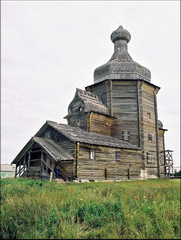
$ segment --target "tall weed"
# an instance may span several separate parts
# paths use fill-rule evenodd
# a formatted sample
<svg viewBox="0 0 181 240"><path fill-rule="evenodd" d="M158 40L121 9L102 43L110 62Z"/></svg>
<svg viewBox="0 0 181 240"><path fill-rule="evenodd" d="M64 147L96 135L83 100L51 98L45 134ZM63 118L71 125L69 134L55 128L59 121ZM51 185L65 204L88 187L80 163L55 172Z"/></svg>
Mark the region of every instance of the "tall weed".
<svg viewBox="0 0 181 240"><path fill-rule="evenodd" d="M179 180L173 180L157 179L142 181L131 181L113 182L69 183L66 185L48 181L38 181L27 179L18 178L16 179L5 179L1 180L1 226L3 239L86 239L167 239L178 239L180 236L180 184Z"/></svg>

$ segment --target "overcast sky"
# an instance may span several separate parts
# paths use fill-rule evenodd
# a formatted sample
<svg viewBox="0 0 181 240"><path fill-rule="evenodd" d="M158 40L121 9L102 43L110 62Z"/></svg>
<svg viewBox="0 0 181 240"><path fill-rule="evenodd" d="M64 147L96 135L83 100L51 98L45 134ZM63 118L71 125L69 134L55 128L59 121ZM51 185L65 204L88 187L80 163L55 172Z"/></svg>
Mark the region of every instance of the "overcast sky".
<svg viewBox="0 0 181 240"><path fill-rule="evenodd" d="M158 117L163 123L164 128L169 129L165 134L165 147L174 151L174 166L180 166L180 157L179 153L180 145L180 40L180 1L73 1L69 2L65 1L1 1L1 77L2 81L1 86L1 163L10 163L29 140L42 126L48 120L63 123L67 123L63 117L67 115L68 105L72 101L77 87L83 89L87 86L93 84L93 73L96 68L106 63L113 55L114 45L110 39L110 34L121 25L131 33L131 40L128 44L128 50L133 60L146 67L151 71L151 82L161 88L157 96L158 110Z"/></svg>

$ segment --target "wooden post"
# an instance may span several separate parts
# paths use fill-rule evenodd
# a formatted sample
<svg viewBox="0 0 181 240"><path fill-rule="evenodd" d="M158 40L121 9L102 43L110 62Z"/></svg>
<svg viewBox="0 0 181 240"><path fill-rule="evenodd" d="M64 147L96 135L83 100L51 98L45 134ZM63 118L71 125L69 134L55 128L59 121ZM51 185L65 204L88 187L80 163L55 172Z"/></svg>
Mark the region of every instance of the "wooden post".
<svg viewBox="0 0 181 240"><path fill-rule="evenodd" d="M24 173L25 171L25 155L24 158L23 163Z"/></svg>
<svg viewBox="0 0 181 240"><path fill-rule="evenodd" d="M21 167L21 163L20 161L19 168L19 178L20 176Z"/></svg>
<svg viewBox="0 0 181 240"><path fill-rule="evenodd" d="M165 149L165 143L164 136L165 132L164 130L163 137L163 147L164 161L164 178L166 178L166 162Z"/></svg>
<svg viewBox="0 0 181 240"><path fill-rule="evenodd" d="M50 159L52 160L52 177L54 180L54 159Z"/></svg>
<svg viewBox="0 0 181 240"><path fill-rule="evenodd" d="M139 107L139 81L137 81L137 86L136 84L137 90L137 113L138 119L137 117L138 121L138 147L140 147L140 115L139 110L140 112Z"/></svg>
<svg viewBox="0 0 181 240"><path fill-rule="evenodd" d="M28 169L30 166L30 150L28 153Z"/></svg>
<svg viewBox="0 0 181 240"><path fill-rule="evenodd" d="M50 173L50 181L52 181L52 179L53 175L52 177L53 173L51 171Z"/></svg>
<svg viewBox="0 0 181 240"><path fill-rule="evenodd" d="M130 169L128 167L128 180L130 180Z"/></svg>
<svg viewBox="0 0 181 240"><path fill-rule="evenodd" d="M46 167L46 172L48 172L47 159L46 155L45 157ZM44 156L44 153L43 154ZM42 157L43 159L43 156Z"/></svg>
<svg viewBox="0 0 181 240"><path fill-rule="evenodd" d="M110 95L111 99L110 98L111 101L111 105L110 103L111 107L111 116L113 116L113 93L112 80L110 80L110 88L111 94L110 92L111 97Z"/></svg>
<svg viewBox="0 0 181 240"><path fill-rule="evenodd" d="M15 177L16 179L17 171L17 164L16 162L15 173Z"/></svg>
<svg viewBox="0 0 181 240"><path fill-rule="evenodd" d="M156 136L156 140L157 156L157 164L158 178L160 178L160 166L159 151L159 146L158 131L158 121L157 106L156 95L158 91L157 87L154 91L154 102L155 110L154 108L155 112L155 124Z"/></svg>
<svg viewBox="0 0 181 240"><path fill-rule="evenodd" d="M41 181L42 179L42 150L41 152L41 162L40 175Z"/></svg>
<svg viewBox="0 0 181 240"><path fill-rule="evenodd" d="M142 93L143 82L139 81L138 90L139 99L138 103L139 101L139 129L140 133L139 131L140 142L140 146L142 149L142 169L145 170L145 164L146 166L145 157L145 153L144 138L144 126L143 119L144 121L143 116L143 108Z"/></svg>
<svg viewBox="0 0 181 240"><path fill-rule="evenodd" d="M107 168L105 168L105 180L107 180Z"/></svg>
<svg viewBox="0 0 181 240"><path fill-rule="evenodd" d="M77 167L78 163L79 151L79 142L76 142L76 153L75 166L75 177L77 177L77 171L78 165Z"/></svg>

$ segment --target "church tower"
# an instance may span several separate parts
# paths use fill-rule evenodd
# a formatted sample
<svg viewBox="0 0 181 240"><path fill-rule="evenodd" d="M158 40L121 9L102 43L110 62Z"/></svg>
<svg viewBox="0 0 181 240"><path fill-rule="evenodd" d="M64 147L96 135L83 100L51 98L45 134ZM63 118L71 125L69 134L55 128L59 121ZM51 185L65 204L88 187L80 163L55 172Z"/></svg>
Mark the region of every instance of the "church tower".
<svg viewBox="0 0 181 240"><path fill-rule="evenodd" d="M129 54L127 45L131 38L130 33L121 26L111 34L111 39L114 44L114 52L110 60L105 64L95 69L94 74L94 84L86 87L86 91L90 92L98 96L99 100L106 106L109 115L115 118L111 130L111 135L119 139L126 141L139 147L142 149L142 169L148 173L146 174L160 177L164 177L165 172L164 168L165 162L164 153L164 133L167 129L163 129L163 124L158 120L157 105L157 94L160 89L161 88L151 83L151 75L150 71L133 60Z"/></svg>

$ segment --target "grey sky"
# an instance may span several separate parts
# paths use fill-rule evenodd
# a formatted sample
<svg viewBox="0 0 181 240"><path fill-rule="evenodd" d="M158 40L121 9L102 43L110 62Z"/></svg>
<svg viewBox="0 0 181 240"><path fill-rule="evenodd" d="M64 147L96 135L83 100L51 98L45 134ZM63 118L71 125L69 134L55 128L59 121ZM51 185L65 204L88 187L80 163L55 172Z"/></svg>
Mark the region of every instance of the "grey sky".
<svg viewBox="0 0 181 240"><path fill-rule="evenodd" d="M173 149L174 166L180 166L180 120L179 116L180 88L180 1L174 1L73 1L69 2L65 1L1 1L1 55L2 69L1 80L1 111L2 115L1 126L1 163L10 163L29 140L48 119L61 123L67 123L63 117L67 115L68 106L74 96L76 88L82 88L93 83L93 70L108 61L112 56L114 46L110 39L111 33L121 25L131 33L131 40L128 45L128 50L133 60L146 67L151 71L151 82L161 88L158 94L158 115L164 126L168 131L165 135L165 141L166 149Z"/></svg>

